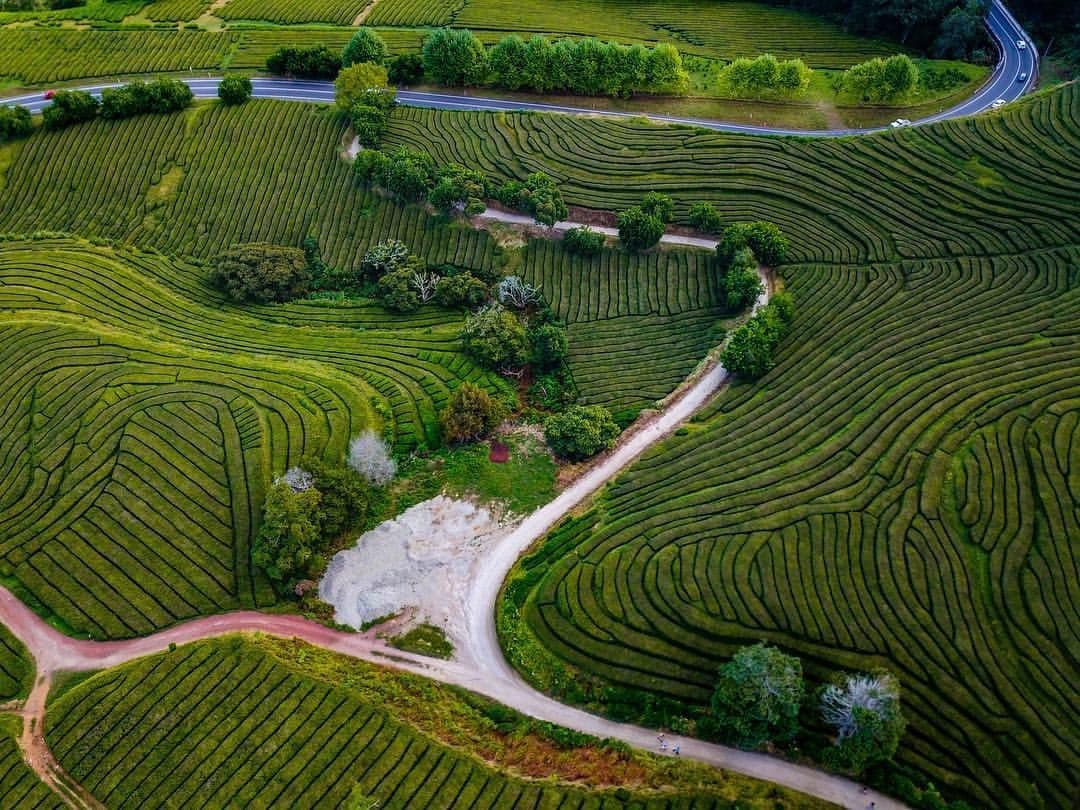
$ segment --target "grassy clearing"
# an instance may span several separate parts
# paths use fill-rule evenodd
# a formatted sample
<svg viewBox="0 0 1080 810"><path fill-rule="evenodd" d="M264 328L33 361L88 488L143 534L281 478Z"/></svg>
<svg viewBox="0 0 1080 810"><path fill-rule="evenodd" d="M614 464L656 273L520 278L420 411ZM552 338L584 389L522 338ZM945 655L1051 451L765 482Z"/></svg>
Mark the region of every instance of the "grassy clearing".
<svg viewBox="0 0 1080 810"><path fill-rule="evenodd" d="M454 648L452 644L441 629L429 624L420 624L403 634L390 639L390 643L399 649L435 658L448 659L452 656Z"/></svg>
<svg viewBox="0 0 1080 810"><path fill-rule="evenodd" d="M979 806L1066 806L1074 790L1080 717L1063 710L1058 685L1077 681L1071 576L1078 563L1080 490L1075 487L1080 431L1080 196L1080 142L1074 127L1080 91L1070 86L997 115L878 137L826 143L735 138L666 130L663 150L639 126L532 120L501 129L482 149L497 151L507 130L526 145L535 131L547 131L548 155L571 184L607 201L635 195L644 183L720 201L727 216L770 215L792 235L796 263L783 269L798 314L773 371L757 384L735 384L687 431L650 453L616 481L593 509L556 529L518 571L501 608L503 638L522 671L563 696L634 717L650 696L689 724L710 695L717 667L738 646L765 639L800 655L810 675L887 665L900 676L910 725L898 758ZM564 160L552 145L564 142L587 150ZM546 162L527 147L521 161L535 167Z"/></svg>
<svg viewBox="0 0 1080 810"><path fill-rule="evenodd" d="M423 679L377 668L292 641L234 637L198 643L102 672L72 688L51 706L47 740L65 769L108 806L147 803L206 807L291 805L338 806L356 791L381 802L382 808L469 807L475 803L576 808L622 808L648 797L650 808L730 808L818 808L823 804L790 792L695 765L636 754L525 719L512 711ZM662 794L639 794L654 782L672 786ZM609 787L603 793L559 783L566 781ZM546 778L540 783L520 778L534 772Z"/></svg>

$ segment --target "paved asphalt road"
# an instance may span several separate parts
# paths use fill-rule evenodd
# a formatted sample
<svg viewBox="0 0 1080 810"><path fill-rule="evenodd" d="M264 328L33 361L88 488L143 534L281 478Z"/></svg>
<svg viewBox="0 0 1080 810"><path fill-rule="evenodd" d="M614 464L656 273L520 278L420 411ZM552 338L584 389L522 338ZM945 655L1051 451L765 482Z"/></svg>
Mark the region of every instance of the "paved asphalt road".
<svg viewBox="0 0 1080 810"><path fill-rule="evenodd" d="M995 0L985 21L1000 50L1001 58L990 80L974 95L959 105L916 123L920 124L976 114L988 109L995 100L1013 101L1025 94L1036 83L1038 55L1027 34L999 0ZM598 111L583 107L554 105L449 93L433 93L402 90L397 94L399 102L411 106L453 110L528 111L597 115L612 117L643 117L641 112ZM253 80L253 95L258 98L333 103L333 83L325 81L261 78ZM752 134L824 136L838 137L875 131L870 129L798 130L734 124L711 120L657 115L648 115L650 119L660 122L686 124L719 131ZM37 115L49 102L40 93L2 99L4 105L23 105ZM216 97L218 78L185 80L198 98ZM115 83L81 88L96 94ZM1029 43L1021 49L1019 42Z"/></svg>

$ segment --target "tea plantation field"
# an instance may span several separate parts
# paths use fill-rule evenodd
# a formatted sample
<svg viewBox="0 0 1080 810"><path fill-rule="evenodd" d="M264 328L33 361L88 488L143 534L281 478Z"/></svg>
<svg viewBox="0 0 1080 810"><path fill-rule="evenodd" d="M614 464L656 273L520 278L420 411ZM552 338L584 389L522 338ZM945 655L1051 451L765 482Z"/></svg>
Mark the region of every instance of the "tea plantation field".
<svg viewBox="0 0 1080 810"><path fill-rule="evenodd" d="M24 697L29 691L33 677L34 667L26 649L22 643L17 640L5 626L0 625L0 703Z"/></svg>
<svg viewBox="0 0 1080 810"><path fill-rule="evenodd" d="M464 728L457 733L458 748L447 747L399 719L365 695L364 668L339 680L308 670L301 651L298 665L288 665L251 641L237 637L198 643L102 672L70 689L50 706L47 741L66 770L108 807L344 807L349 800L377 801L380 808L490 808L519 807L602 810L648 806L650 810L816 808L823 804L758 783L753 793L727 798L733 788L689 790L637 795L629 791L592 791L506 776L465 751L477 743ZM437 687L416 685L431 700L441 699ZM495 734L488 720L487 737Z"/></svg>
<svg viewBox="0 0 1080 810"><path fill-rule="evenodd" d="M203 268L66 240L0 243L0 368L7 385L0 397L4 418L0 433L0 568L74 630L99 638L142 634L191 616L272 602L269 586L251 567L248 550L266 484L307 452L340 460L350 438L366 426L389 428L398 448L438 441L436 414L461 380L491 381L457 351L458 316L448 313L392 320L381 308L358 305L330 309L309 303L276 308L265 318L258 308L239 310L205 287Z"/></svg>
<svg viewBox="0 0 1080 810"><path fill-rule="evenodd" d="M1071 243L1080 217L1080 190L1075 169L1080 148L1080 87L1072 85L998 113L875 136L847 139L756 138L661 126L641 121L504 113L451 113L413 109L395 111L388 143L409 143L427 149L444 161L455 160L498 176L522 177L541 169L559 178L568 203L613 211L635 204L647 190L658 190L674 196L682 217L696 200L712 201L728 220L768 219L777 222L791 238L793 262L860 263L957 255L996 255Z"/></svg>
<svg viewBox="0 0 1080 810"><path fill-rule="evenodd" d="M22 723L21 719L11 715L0 714L0 806L7 808L26 808L30 810L61 810L67 806L63 800L41 781L25 763L16 741Z"/></svg>
<svg viewBox="0 0 1080 810"><path fill-rule="evenodd" d="M709 698L717 667L738 646L765 638L801 656L811 676L884 665L899 674L910 724L898 757L984 807L1068 807L1080 782L1079 713L1080 413L1080 138L1074 125L1080 93L1072 86L1001 116L930 127L896 136L824 143L761 141L667 132L715 170L684 181L722 200L726 211L772 211L793 233L797 262L782 269L798 313L773 370L758 385L735 384L683 435L650 453L614 483L593 509L557 529L523 567L532 585L520 599L527 628L586 685L613 683L701 704ZM682 151L626 152L622 161L658 184L682 174ZM577 122L585 133L645 137L648 128ZM522 141L564 125L533 118L519 123ZM579 158L561 163L570 178L597 177ZM630 196L612 183L601 198ZM729 186L728 171L744 180Z"/></svg>

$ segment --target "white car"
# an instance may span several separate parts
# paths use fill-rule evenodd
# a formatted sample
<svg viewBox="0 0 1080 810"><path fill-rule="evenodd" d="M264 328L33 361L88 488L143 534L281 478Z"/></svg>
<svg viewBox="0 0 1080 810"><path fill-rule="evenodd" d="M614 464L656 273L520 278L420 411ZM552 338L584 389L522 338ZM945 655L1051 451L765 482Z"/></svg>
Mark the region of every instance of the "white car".
<svg viewBox="0 0 1080 810"><path fill-rule="evenodd" d="M1027 81L1029 75L1025 72L1021 72L1017 78L1017 82L1023 82Z"/></svg>
<svg viewBox="0 0 1080 810"><path fill-rule="evenodd" d="M1028 45L1026 41L1022 39L1016 41L1017 47L1022 50L1027 49Z"/></svg>
<svg viewBox="0 0 1080 810"><path fill-rule="evenodd" d="M907 119L902 118L896 120L891 123L891 127L896 128L900 128L905 127L911 125L911 121Z"/></svg>
<svg viewBox="0 0 1080 810"><path fill-rule="evenodd" d="M992 102L990 106L991 109L997 109L1003 106L1007 103L1005 99L999 98Z"/></svg>

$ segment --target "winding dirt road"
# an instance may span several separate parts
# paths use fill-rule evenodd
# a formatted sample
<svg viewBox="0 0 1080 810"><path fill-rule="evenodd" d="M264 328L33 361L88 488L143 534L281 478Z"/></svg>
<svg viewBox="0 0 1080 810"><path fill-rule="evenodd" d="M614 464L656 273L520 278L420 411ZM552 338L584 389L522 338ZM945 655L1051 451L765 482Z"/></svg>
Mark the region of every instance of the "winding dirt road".
<svg viewBox="0 0 1080 810"><path fill-rule="evenodd" d="M720 391L730 376L722 366L714 363L670 398L663 410L625 434L617 447L602 457L551 502L530 515L487 556L471 581L466 602L467 636L450 662L405 653L365 636L339 632L300 617L244 611L193 620L150 636L130 640L101 642L73 639L52 628L8 591L0 587L0 620L24 643L36 661L38 671L35 689L20 713L26 718L22 746L30 764L75 807L99 806L53 762L44 740L45 699L53 673L109 668L181 644L236 632L261 632L280 637L291 637L362 660L397 668L474 691L534 717L603 738L617 738L641 749L655 748L655 730L611 721L563 704L533 689L514 671L502 654L495 629L495 605L502 583L518 557L568 513L590 497L649 448L672 433ZM897 810L905 805L887 796L866 791L853 781L766 755L669 735L669 744L679 743L683 756L809 794L847 808ZM767 303L769 278L761 271L766 290L755 304L755 310Z"/></svg>

